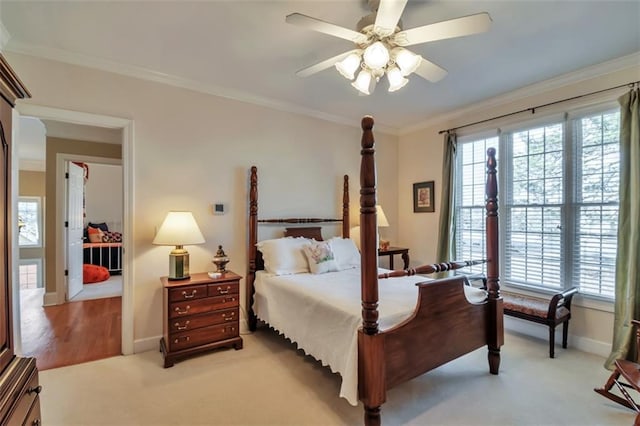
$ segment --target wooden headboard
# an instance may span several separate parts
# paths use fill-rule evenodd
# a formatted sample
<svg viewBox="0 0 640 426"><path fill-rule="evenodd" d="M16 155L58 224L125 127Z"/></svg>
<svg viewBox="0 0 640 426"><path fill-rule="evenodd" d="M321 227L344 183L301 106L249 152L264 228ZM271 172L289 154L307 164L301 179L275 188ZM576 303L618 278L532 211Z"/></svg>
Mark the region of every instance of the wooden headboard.
<svg viewBox="0 0 640 426"><path fill-rule="evenodd" d="M342 222L342 238L348 238L350 229L349 216L349 180L348 175L344 175L343 180L342 209L342 218L337 219L329 218L290 218L258 219L258 187L257 166L252 166L250 170L249 213L248 264L246 283L246 308L248 315L249 330L255 330L257 320L252 309L254 292L254 284L256 271L264 269L264 265L262 257L256 246L258 239L258 224L324 224ZM314 227L286 227L284 236L302 236L322 241L321 227Z"/></svg>

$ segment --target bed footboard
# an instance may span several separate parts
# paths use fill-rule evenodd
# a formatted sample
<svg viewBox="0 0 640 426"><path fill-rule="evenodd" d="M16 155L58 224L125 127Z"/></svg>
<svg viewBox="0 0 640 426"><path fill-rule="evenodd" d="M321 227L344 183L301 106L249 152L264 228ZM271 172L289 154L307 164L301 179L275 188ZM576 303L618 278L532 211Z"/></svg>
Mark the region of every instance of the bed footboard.
<svg viewBox="0 0 640 426"><path fill-rule="evenodd" d="M359 333L360 359L359 392L363 401L371 400L373 407L383 403L385 391L472 351L488 345L496 332L495 315L492 306L488 301L478 304L474 304L468 301L464 294L465 277L455 277L419 283L419 293L417 306L412 316L399 325L374 335Z"/></svg>
<svg viewBox="0 0 640 426"><path fill-rule="evenodd" d="M400 325L381 333L384 337L386 352L385 367L387 379L387 389L424 373L483 346L487 345L487 318L488 303L472 304L466 298L464 292L465 278L455 277L435 281L420 283L417 307L412 316Z"/></svg>

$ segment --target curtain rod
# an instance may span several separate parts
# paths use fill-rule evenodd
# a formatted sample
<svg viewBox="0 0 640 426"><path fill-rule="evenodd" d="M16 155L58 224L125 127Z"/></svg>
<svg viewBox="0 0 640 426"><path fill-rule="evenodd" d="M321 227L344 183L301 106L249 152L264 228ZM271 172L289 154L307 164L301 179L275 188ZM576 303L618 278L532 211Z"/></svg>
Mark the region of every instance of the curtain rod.
<svg viewBox="0 0 640 426"><path fill-rule="evenodd" d="M535 114L535 110L541 108L565 102L600 93L628 86L632 88L636 85L640 84L640 81L636 81L616 86L572 97L553 102L532 107L490 118L466 124L448 129L439 131L438 134L448 133L463 128L507 117L525 112L531 111L532 114Z"/></svg>

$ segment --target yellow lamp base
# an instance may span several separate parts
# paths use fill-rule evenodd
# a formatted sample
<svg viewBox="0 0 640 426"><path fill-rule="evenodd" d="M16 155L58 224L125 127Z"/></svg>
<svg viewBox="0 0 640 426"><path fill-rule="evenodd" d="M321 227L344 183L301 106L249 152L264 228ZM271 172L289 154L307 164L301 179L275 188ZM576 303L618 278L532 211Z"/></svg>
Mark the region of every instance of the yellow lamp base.
<svg viewBox="0 0 640 426"><path fill-rule="evenodd" d="M169 273L168 280L184 280L190 278L189 271L189 253L181 246L176 246L176 248L170 252L170 258Z"/></svg>

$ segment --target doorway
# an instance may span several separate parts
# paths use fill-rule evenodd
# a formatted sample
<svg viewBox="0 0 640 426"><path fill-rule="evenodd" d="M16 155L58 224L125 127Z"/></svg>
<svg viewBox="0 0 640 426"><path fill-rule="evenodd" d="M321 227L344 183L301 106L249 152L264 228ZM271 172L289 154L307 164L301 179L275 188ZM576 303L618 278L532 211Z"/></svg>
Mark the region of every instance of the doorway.
<svg viewBox="0 0 640 426"><path fill-rule="evenodd" d="M116 334L121 346L117 353L128 354L133 353L133 328L131 298L131 291L128 285L133 271L127 259L126 250L127 242L123 241L122 253L122 271L119 277L122 296L115 302L109 296L96 300L83 300L66 304L66 281L55 279L54 291L48 291L44 298L46 308L43 307L42 298L39 304L39 309L46 309L59 318L69 315L73 316L72 322L77 320L78 316L97 310L89 305L94 302L108 306L97 309L106 313L107 318L98 319L97 323L106 327L111 335ZM118 129L122 146L122 161L118 166L125 197L121 197L122 205L122 219L110 221L117 222L124 235L132 226L126 218L131 217L130 176L132 144L132 122L128 120L50 108L33 105L19 105L18 112L23 116L31 116L41 119L82 126L92 126L102 129ZM20 344L22 339L20 331L21 311L18 285L14 285L14 334L16 338L16 348L19 353L23 351ZM45 241L45 245L50 244L55 248L64 242L57 231L51 241ZM90 344L91 347L108 346L107 339ZM55 262L64 266L65 260L56 255ZM60 202L47 210L61 211ZM14 243L15 272L17 267L18 259ZM75 352L83 352L90 339ZM37 318L32 313L23 312L32 319ZM114 317L123 318L116 324L112 321ZM51 333L56 334L70 332L59 330ZM14 182L17 182L17 172L14 168ZM20 281L14 272L14 284ZM15 164L17 164L16 149L14 153ZM20 131L16 139L20 144ZM66 305L71 308L63 313ZM44 283L45 288L47 279L45 274ZM59 191L58 184L55 191Z"/></svg>

